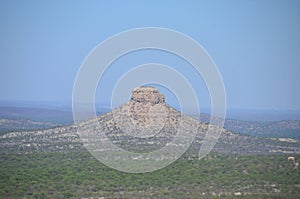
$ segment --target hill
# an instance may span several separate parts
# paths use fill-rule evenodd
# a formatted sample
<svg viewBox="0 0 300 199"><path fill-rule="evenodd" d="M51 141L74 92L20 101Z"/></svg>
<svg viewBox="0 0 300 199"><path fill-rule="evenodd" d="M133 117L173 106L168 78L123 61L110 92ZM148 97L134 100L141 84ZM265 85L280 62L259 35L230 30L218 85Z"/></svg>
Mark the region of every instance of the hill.
<svg viewBox="0 0 300 199"><path fill-rule="evenodd" d="M250 198L297 198L300 193L300 171L299 167L300 141L295 139L264 138L242 135L223 129L220 138L209 155L199 160L198 154L206 133L210 125L181 114L164 102L164 98L154 89L147 89L143 88L134 91L131 100L120 107L95 118L71 125L43 130L13 132L0 136L1 163L0 168L0 197L5 198L130 198L233 198L237 197ZM154 172L137 174L118 171L111 168L98 161L97 155L101 154L103 159L111 159L115 161L121 161L120 156L114 156L115 148L105 147L101 144L109 141L119 148L136 153L139 156L131 156L135 161L144 160L142 155L162 148L171 144L174 150L181 149L182 143L171 143L180 128L187 134L179 136L180 140L190 140L186 138L195 133L195 138L182 156L172 164ZM166 156L150 156L149 159L157 163L172 158L173 150ZM153 97L145 97L149 91ZM220 130L217 126L212 127L216 130Z"/></svg>

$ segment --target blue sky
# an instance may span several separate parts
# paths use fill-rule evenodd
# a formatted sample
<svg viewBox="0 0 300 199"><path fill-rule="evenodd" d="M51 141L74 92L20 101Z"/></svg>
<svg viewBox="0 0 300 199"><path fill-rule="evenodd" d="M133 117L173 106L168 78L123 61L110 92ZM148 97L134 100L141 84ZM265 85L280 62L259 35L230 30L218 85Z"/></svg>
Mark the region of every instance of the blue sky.
<svg viewBox="0 0 300 199"><path fill-rule="evenodd" d="M227 96L227 108L232 109L253 109L300 110L300 94L299 90L300 80L300 1L230 1L100 1L23 1L1 0L0 7L0 100L51 101L71 101L74 81L78 70L81 64L90 51L98 44L110 36L129 29L143 27L160 27L174 29L191 37L203 46L210 55L218 67L223 79ZM159 55L155 52L150 52L151 58L145 52L131 59L139 63L147 62L153 59L158 62L161 57L166 62L168 56ZM209 106L209 100L204 87L200 84L201 91L197 93L203 107ZM96 99L101 103L107 103L109 95L102 97L97 92ZM112 70L112 74L122 74L117 65ZM183 63L177 70L188 71ZM108 83L104 90L108 93L112 86ZM130 65L129 57L122 64ZM174 63L177 58L171 58L170 63ZM187 79L194 79L191 75Z"/></svg>

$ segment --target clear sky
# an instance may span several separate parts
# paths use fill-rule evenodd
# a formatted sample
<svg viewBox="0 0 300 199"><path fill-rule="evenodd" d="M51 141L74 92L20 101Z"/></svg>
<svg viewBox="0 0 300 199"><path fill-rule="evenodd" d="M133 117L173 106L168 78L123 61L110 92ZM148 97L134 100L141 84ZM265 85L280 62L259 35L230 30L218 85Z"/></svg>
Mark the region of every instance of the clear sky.
<svg viewBox="0 0 300 199"><path fill-rule="evenodd" d="M300 109L300 1L283 0L231 1L120 1L63 1L59 0L43 1L28 1L2 0L0 6L0 100L53 101L71 101L74 81L79 67L87 55L95 46L108 37L128 29L150 26L168 28L179 31L191 37L203 46L211 56L219 69L223 79L227 95L227 107L234 109L274 109L279 110ZM139 64L154 60L158 62L161 55L157 55L158 52L149 52L151 59L144 53L136 58L126 58L122 64L129 66L132 60ZM122 70L117 67L112 69L112 74L121 74ZM100 103L107 103L107 97L97 98ZM203 106L207 106L210 100L203 97ZM108 82L105 90L113 88ZM169 64L175 63L176 58L172 58ZM181 67L182 71L186 71L183 64L176 69ZM199 92L199 99L206 94ZM162 60L167 60L167 54Z"/></svg>

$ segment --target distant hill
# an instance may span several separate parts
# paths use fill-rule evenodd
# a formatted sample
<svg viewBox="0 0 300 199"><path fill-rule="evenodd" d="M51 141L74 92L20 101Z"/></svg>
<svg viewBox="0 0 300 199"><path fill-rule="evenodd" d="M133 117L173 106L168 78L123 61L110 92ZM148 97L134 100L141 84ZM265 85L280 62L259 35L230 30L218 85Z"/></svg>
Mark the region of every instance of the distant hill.
<svg viewBox="0 0 300 199"><path fill-rule="evenodd" d="M25 131L41 129L45 129L52 128L56 126L59 126L59 124L49 122L35 121L30 120L26 119L10 119L0 118L0 135L6 134L6 133L14 131Z"/></svg>
<svg viewBox="0 0 300 199"><path fill-rule="evenodd" d="M4 134L8 132L15 131L23 131L39 129L46 129L51 128L57 126L68 125L73 123L72 112L55 110L52 110L44 108L37 108L15 107L0 107L0 134Z"/></svg>
<svg viewBox="0 0 300 199"><path fill-rule="evenodd" d="M44 122L49 122L59 124L68 124L72 123L72 112L68 111L63 111L50 109L42 108L37 108L17 107L0 107L0 118L4 118L13 120L24 119L35 121Z"/></svg>
<svg viewBox="0 0 300 199"><path fill-rule="evenodd" d="M226 119L225 121L224 128L231 131L238 133L254 136L265 137L269 138L271 137L275 138L279 138L283 137L288 138L300 139L300 120L292 120L270 121L245 121L234 119ZM201 114L200 121L207 123L209 122L210 115L206 114Z"/></svg>
<svg viewBox="0 0 300 199"><path fill-rule="evenodd" d="M73 123L73 115L71 110L61 110L46 108L22 107L0 106L0 134L13 131L28 130L41 129L45 129L57 126L69 125ZM108 110L105 108L99 108L99 112L96 114L102 114Z"/></svg>
<svg viewBox="0 0 300 199"><path fill-rule="evenodd" d="M300 139L300 121L298 120L273 121L255 121L251 122L247 121L242 121L230 119L228 119L225 123L225 128L232 131L250 135L254 136L269 137L273 137L277 138L282 137Z"/></svg>
<svg viewBox="0 0 300 199"><path fill-rule="evenodd" d="M228 109L226 114L228 118L245 121L273 121L292 120L300 120L300 110L265 110L245 109Z"/></svg>

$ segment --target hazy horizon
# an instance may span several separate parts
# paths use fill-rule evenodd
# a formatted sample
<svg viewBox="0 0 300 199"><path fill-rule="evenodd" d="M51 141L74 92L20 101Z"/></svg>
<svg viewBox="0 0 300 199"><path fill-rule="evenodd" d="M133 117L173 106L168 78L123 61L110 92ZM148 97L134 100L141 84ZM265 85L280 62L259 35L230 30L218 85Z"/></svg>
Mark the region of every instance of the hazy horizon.
<svg viewBox="0 0 300 199"><path fill-rule="evenodd" d="M300 110L286 110L264 109L227 109L226 114L226 119L234 119L246 121L271 121L292 120L300 120ZM72 113L72 105L71 101L12 101L6 101L0 100L0 111L1 107L18 108L39 109L44 110L48 110L68 112ZM95 106L97 112L107 112L111 110L110 103L96 103ZM207 107L200 109L200 113L210 114L211 109ZM174 107L175 109L180 110L179 107ZM168 103L168 101L165 102ZM189 114L191 113L186 113Z"/></svg>
<svg viewBox="0 0 300 199"><path fill-rule="evenodd" d="M211 2L197 1L181 2L165 1L160 3L135 1L114 3L99 1L91 1L87 3L64 1L54 1L42 3L38 1L15 2L11 1L0 1L0 8L0 53L0 101L42 101L71 102L74 83L79 69L83 61L95 46L109 37L129 29L145 27L159 27L171 29L181 32L192 38L203 46L216 64L223 80L227 98L227 109L272 110L300 110L299 76L300 72L300 14L299 10L300 2L296 1L232 1L228 2L216 1ZM122 75L137 65L147 63L160 63L168 65L183 75L191 84L199 100L200 109L210 108L210 96L204 82L200 76L196 76L189 63L179 57L167 52L148 49L127 54L114 61L99 83L95 96L96 102L102 104L109 103L114 86ZM167 103L176 106L176 99L167 93Z"/></svg>

